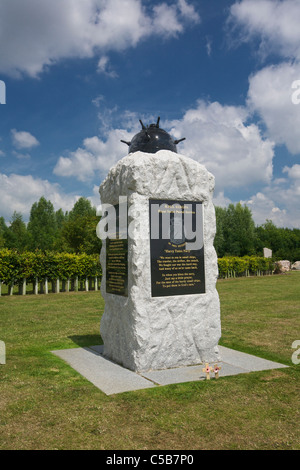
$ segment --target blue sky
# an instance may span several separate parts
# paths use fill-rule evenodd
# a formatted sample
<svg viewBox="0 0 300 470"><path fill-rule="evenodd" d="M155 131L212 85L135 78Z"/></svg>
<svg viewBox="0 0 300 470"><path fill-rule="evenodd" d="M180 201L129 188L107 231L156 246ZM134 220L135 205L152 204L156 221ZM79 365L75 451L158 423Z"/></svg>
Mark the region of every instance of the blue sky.
<svg viewBox="0 0 300 470"><path fill-rule="evenodd" d="M256 223L261 224L270 218L276 225L300 228L300 136L300 93L296 93L300 86L300 5L298 0L50 0L2 0L0 6L0 79L6 83L6 104L0 105L0 214L8 221L15 210L22 213L27 222L32 204L43 195L52 201L56 209L70 210L79 196L89 197L96 207L100 204L98 188L111 166L127 154L127 148L119 139L129 140L140 129L139 118L147 125L161 117L161 126L177 138L186 137L186 141L178 145L178 151L204 164L216 177L215 204L223 206L240 201L251 209Z"/></svg>

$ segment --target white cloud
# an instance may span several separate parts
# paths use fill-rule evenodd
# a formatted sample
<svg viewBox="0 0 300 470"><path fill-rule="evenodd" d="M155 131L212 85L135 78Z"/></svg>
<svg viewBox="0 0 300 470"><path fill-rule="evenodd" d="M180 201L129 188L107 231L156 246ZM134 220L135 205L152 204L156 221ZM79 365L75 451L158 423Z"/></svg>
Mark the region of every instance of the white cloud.
<svg viewBox="0 0 300 470"><path fill-rule="evenodd" d="M249 79L249 87L247 104L253 112L257 112L266 126L267 131L266 135L277 144L284 144L291 153L295 154L300 153L299 128L300 124L300 104L298 104L299 90L292 88L293 83L297 84L300 79L300 0L243 0L232 5L230 12L230 23L233 29L240 29L239 39L248 42L255 38L259 40L259 51L264 59L271 54L278 54L284 61L276 65L270 65L255 73Z"/></svg>
<svg viewBox="0 0 300 470"><path fill-rule="evenodd" d="M213 200L215 206L223 207L227 207L230 203L235 204L239 202L243 205L247 205L251 211L255 225L263 225L267 220L271 220L277 227L300 228L300 208L299 204L300 188L300 177L297 181L293 181L286 178L281 178L273 181L267 186L261 188L261 190L255 193L249 198L242 200L232 200L225 196L224 192L217 193Z"/></svg>
<svg viewBox="0 0 300 470"><path fill-rule="evenodd" d="M165 3L162 3L153 7L153 14L152 26L157 34L168 37L169 36L176 36L184 30L184 23L183 19L195 24L200 22L200 17L192 5L188 4L186 0L178 0L177 2L170 6Z"/></svg>
<svg viewBox="0 0 300 470"><path fill-rule="evenodd" d="M199 23L200 21L200 17L198 13L195 10L193 6L194 5L187 4L189 3L185 0L178 0L178 7L182 15L186 18L190 20L195 23Z"/></svg>
<svg viewBox="0 0 300 470"><path fill-rule="evenodd" d="M249 42L256 38L259 42L259 50L262 58L275 54L281 58L282 62L276 65L269 65L250 76L247 103L252 112L257 112L266 127L266 136L278 144L284 144L292 154L300 154L299 128L300 124L300 105L299 101L300 93L299 87L300 83L300 0L241 0L230 7L230 22L234 30L239 29L238 39Z"/></svg>
<svg viewBox="0 0 300 470"><path fill-rule="evenodd" d="M229 198L225 196L224 191L220 191L219 193L215 194L214 193L213 201L214 205L220 207L226 207L232 202Z"/></svg>
<svg viewBox="0 0 300 470"><path fill-rule="evenodd" d="M24 154L19 152L13 151L12 150L12 154L18 159L21 160L30 160L31 158L31 157L28 153Z"/></svg>
<svg viewBox="0 0 300 470"><path fill-rule="evenodd" d="M248 111L245 107L223 106L217 102L213 103L198 101L197 106L187 111L182 119L166 123L162 123L162 127L167 130L176 138L186 137L186 141L179 144L177 148L178 152L190 157L205 165L216 176L216 196L219 192L219 199L226 200L224 196L224 190L231 188L248 188L259 183L269 184L272 179L273 144L270 140L262 138L259 129L255 124L245 124L248 117ZM87 138L83 141L83 145L74 151L60 157L54 169L56 175L67 177L74 177L83 182L91 182L95 176L99 178L99 183L113 165L127 153L127 147L119 140L131 141L132 137L139 131L138 118L135 113L126 112L124 116L124 129L107 129L105 140L101 140L98 136Z"/></svg>
<svg viewBox="0 0 300 470"><path fill-rule="evenodd" d="M12 129L11 131L13 144L16 148L21 149L27 149L35 147L39 145L38 141L33 135L28 132L24 131L17 131L16 129Z"/></svg>
<svg viewBox="0 0 300 470"><path fill-rule="evenodd" d="M273 179L272 165L274 156L274 142L267 138L263 138L257 125L247 123L250 116L248 107L223 106L219 103L212 103L199 101L197 107L187 111L181 120L169 124L173 127L171 133L177 138L186 137L186 141L177 146L178 151L195 159L204 164L214 175L216 179L216 187L214 200L215 205L223 207L231 203L241 202L248 205L252 212L255 223L261 226L267 219L272 220L277 227L300 227L300 165L296 164L291 167L285 166L283 170L285 177ZM244 201L231 200L226 196L227 191L236 188L240 188L251 194L251 189L253 196ZM273 91L267 90L263 97L263 86L266 81L257 82L261 87L261 100L272 103L280 102L281 96L277 97ZM288 113L282 118L281 127L287 130L289 125L293 124L294 115L290 121ZM291 103L291 90L290 86L283 93L285 98ZM254 192L254 187L261 186L260 192ZM294 136L296 136L296 123L293 127ZM273 115L280 111L273 109ZM292 104L292 110L298 107ZM276 138L275 129L272 137ZM278 94L281 86L277 83L278 87ZM286 127L283 119L287 120ZM249 92L249 96L255 96ZM272 115L270 111L270 120Z"/></svg>
<svg viewBox="0 0 300 470"><path fill-rule="evenodd" d="M206 38L206 47L207 55L210 57L212 53L212 42L211 38L207 37Z"/></svg>
<svg viewBox="0 0 300 470"><path fill-rule="evenodd" d="M54 173L57 175L67 177L75 177L79 180L84 182L92 180L96 173L99 177L99 185L100 183L100 177L105 175L106 172L121 158L126 155L127 150L125 145L119 141L122 139L131 141L132 135L123 129L115 129L107 132L107 139L104 141L97 136L86 138L83 142L83 146L79 148L65 157L60 157L54 169Z"/></svg>
<svg viewBox="0 0 300 470"><path fill-rule="evenodd" d="M275 225L279 227L287 226L287 213L286 209L281 209L277 207L273 200L271 196L266 195L262 192L259 192L254 195L247 201L239 201L243 204L246 204L250 208L254 220L257 225L263 225L267 220L271 220Z"/></svg>
<svg viewBox="0 0 300 470"><path fill-rule="evenodd" d="M118 76L118 75L111 67L109 63L109 58L106 56L102 56L99 61L97 69L98 73L101 73L111 78L117 78Z"/></svg>
<svg viewBox="0 0 300 470"><path fill-rule="evenodd" d="M245 124L249 114L245 107L223 106L219 102L209 103L198 101L197 107L186 112L182 120L169 123L172 127L171 133L177 138L186 137L186 141L178 145L177 150L182 153L204 164L216 177L216 192L231 188L246 187L262 182L267 184L271 181L273 168L272 164L274 153L273 149L274 145L270 140L262 138L259 128L254 124Z"/></svg>
<svg viewBox="0 0 300 470"><path fill-rule="evenodd" d="M296 184L287 179L282 178L274 180L269 186L262 187L261 190L255 193L249 198L242 200L232 200L225 196L224 192L217 193L213 200L215 206L226 207L230 204L235 204L239 202L243 205L247 205L251 211L254 222L257 226L264 224L267 220L271 220L277 227L300 228L300 209L299 205L300 187L300 178Z"/></svg>
<svg viewBox="0 0 300 470"><path fill-rule="evenodd" d="M226 194L227 190L234 188L245 188L250 192L251 188L263 183L263 189L245 201L252 211L256 224L261 224L270 218L277 226L299 226L300 222L299 193L297 189L299 168L296 164L291 168L283 169L290 179L283 178L272 181L272 163L274 155L273 144L270 140L262 138L258 127L253 124L246 124L248 117L248 109L243 107L223 106L218 103L199 101L196 107L187 111L181 120L173 121L169 123L162 123L161 127L170 131L175 138L187 137L186 141L178 145L178 152L188 156L204 164L216 176L216 186L214 203L219 206L226 206L231 202L235 203L240 201L231 201ZM99 178L99 184L110 168L127 153L127 148L119 141L122 139L130 141L134 134L138 131L137 127L132 127L130 133L124 129L109 130L105 142L96 136L84 140L82 147L59 159L54 172L58 175L63 176L74 177L82 181L91 181L95 176ZM127 129L137 123L137 116L133 113L127 112ZM99 201L98 186L94 186L94 195L91 199L96 206Z"/></svg>
<svg viewBox="0 0 300 470"><path fill-rule="evenodd" d="M179 20L177 16L177 11L176 6L171 6L171 7L164 3L153 7L154 15L155 28L158 33L163 36L175 36L183 31L183 26ZM166 24L168 26L166 29Z"/></svg>
<svg viewBox="0 0 300 470"><path fill-rule="evenodd" d="M291 178L293 180L299 180L300 183L300 165L298 164L296 164L291 167L284 166L283 173L287 173L290 179Z"/></svg>
<svg viewBox="0 0 300 470"><path fill-rule="evenodd" d="M270 185L251 197L248 201L241 201L242 203L246 203L251 210L256 224L261 225L267 220L272 220L275 225L279 227L300 228L300 208L299 204L300 192L300 178L293 181L280 179L275 181Z"/></svg>
<svg viewBox="0 0 300 470"><path fill-rule="evenodd" d="M229 106L223 106L218 103L207 103L199 101L196 108L188 110L181 120L173 121L162 126L166 129L171 129L170 133L176 138L186 137L186 141L179 144L177 148L178 152L188 156L202 163L216 176L217 192L227 189L247 186L261 182L268 183L272 177L273 143L268 140L263 140L257 126L253 124L245 125L248 114L246 108ZM124 121L128 130L122 129L111 129L107 130L105 141L96 136L84 140L83 146L65 156L60 157L54 169L56 175L74 177L82 181L90 181L95 174L104 176L111 166L126 154L127 149L120 140L130 141L137 131L137 115L128 112Z"/></svg>
<svg viewBox="0 0 300 470"><path fill-rule="evenodd" d="M300 197L300 165L296 164L291 167L284 166L283 173L288 177L275 178L270 184L266 186L247 200L240 203L246 203L251 210L256 224L261 226L267 219L272 220L275 225L279 227L300 228L300 207L299 203Z"/></svg>
<svg viewBox="0 0 300 470"><path fill-rule="evenodd" d="M162 3L158 5L145 7L142 0L84 0L53 0L49 2L37 0L14 0L14 2L0 2L0 43L5 44L0 51L0 72L19 77L26 74L32 77L36 77L49 66L62 59L73 58L90 58L96 56L101 52L104 57L110 49L119 51L135 46L143 39L154 35L167 36L176 36L183 31L188 23L192 24L199 20L199 16L191 5L185 0L180 0L172 5Z"/></svg>
<svg viewBox="0 0 300 470"><path fill-rule="evenodd" d="M256 224L261 225L268 219L272 220L277 226L300 227L300 165L296 164L290 167L284 166L282 178L273 179L272 166L274 155L274 142L262 137L258 126L248 123L249 111L246 107L223 106L219 103L198 101L197 106L187 111L181 120L161 123L161 127L167 130L176 138L186 137L186 141L178 144L177 151L204 164L216 177L216 185L214 203L223 207L240 201L228 199L227 191L241 188L253 196L242 202L247 204L251 210ZM60 176L72 177L90 184L95 181L93 195L91 199L95 206L99 204L98 186L111 167L127 153L127 148L119 139L129 141L139 131L138 116L134 113L126 112L124 116L124 129L108 129L105 141L96 136L85 139L81 147L58 160L54 173ZM145 123L154 122L153 117L141 118ZM258 184L262 188L257 191Z"/></svg>
<svg viewBox="0 0 300 470"><path fill-rule="evenodd" d="M101 103L103 102L105 98L104 97L103 95L98 95L97 97L92 100L92 104L93 103L95 107L99 108Z"/></svg>
<svg viewBox="0 0 300 470"><path fill-rule="evenodd" d="M89 196L88 198L93 206L96 207L97 213L97 215L102 215L102 207L100 199L99 189L99 185L94 185L93 190L93 194L90 198Z"/></svg>
<svg viewBox="0 0 300 470"><path fill-rule="evenodd" d="M50 181L34 178L33 176L29 175L24 176L15 174L7 175L0 173L0 187L1 215L7 220L9 220L14 211L20 212L24 215L24 220L28 220L32 204L37 201L43 196L52 202L57 211L61 207L64 211L71 210L79 196L68 195L64 193L59 185L48 182Z"/></svg>
<svg viewBox="0 0 300 470"><path fill-rule="evenodd" d="M294 104L292 100L295 91L292 87L293 82L300 77L300 64L283 63L276 66L270 66L263 69L250 77L249 83L248 100L248 104L251 109L258 112L265 123L267 127L268 136L278 144L285 144L290 152L294 154L300 153L300 142L299 138L300 118L300 104Z"/></svg>
<svg viewBox="0 0 300 470"><path fill-rule="evenodd" d="M230 23L240 27L240 31L239 40L248 41L259 36L260 41L259 52L264 57L271 53L275 53L287 58L292 58L296 57L300 60L300 7L299 0L242 0L231 6L230 13Z"/></svg>

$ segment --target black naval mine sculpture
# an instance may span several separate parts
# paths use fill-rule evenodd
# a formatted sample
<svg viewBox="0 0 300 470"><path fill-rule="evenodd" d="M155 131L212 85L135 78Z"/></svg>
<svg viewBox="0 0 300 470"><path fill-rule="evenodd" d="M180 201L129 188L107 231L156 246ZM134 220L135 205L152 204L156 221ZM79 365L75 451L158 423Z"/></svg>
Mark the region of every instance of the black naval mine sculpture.
<svg viewBox="0 0 300 470"><path fill-rule="evenodd" d="M129 148L128 153L140 151L148 153L155 153L160 150L169 150L177 153L177 144L185 139L174 140L167 132L159 127L160 116L158 118L156 124L150 124L150 126L145 127L142 121L140 120L142 130L132 138L131 142L121 140L121 142L127 144Z"/></svg>

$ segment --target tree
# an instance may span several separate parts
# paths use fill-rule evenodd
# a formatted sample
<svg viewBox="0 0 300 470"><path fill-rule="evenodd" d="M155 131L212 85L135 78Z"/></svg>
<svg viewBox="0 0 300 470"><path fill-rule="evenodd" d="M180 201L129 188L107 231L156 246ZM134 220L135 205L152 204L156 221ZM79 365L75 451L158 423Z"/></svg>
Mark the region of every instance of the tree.
<svg viewBox="0 0 300 470"><path fill-rule="evenodd" d="M5 234L7 230L7 225L6 227L5 219L2 217L0 217L0 249L5 247Z"/></svg>
<svg viewBox="0 0 300 470"><path fill-rule="evenodd" d="M91 204L89 200L81 197L75 204L73 208L68 215L68 220L63 225L61 233L64 245L67 247L68 251L79 253L85 252L85 253L90 254L99 253L101 248L101 243L96 234L96 227L99 221L99 217L97 217L95 208Z"/></svg>
<svg viewBox="0 0 300 470"><path fill-rule="evenodd" d="M216 217L216 233L214 241L214 246L216 250L218 257L223 257L225 254L225 246L224 229L225 225L226 209L224 208L219 207L215 207Z"/></svg>
<svg viewBox="0 0 300 470"><path fill-rule="evenodd" d="M69 220L76 220L83 217L87 217L96 216L96 211L95 207L92 206L91 202L87 199L83 197L80 197L76 203L74 205L73 209L69 212L68 217Z"/></svg>
<svg viewBox="0 0 300 470"><path fill-rule="evenodd" d="M19 251L24 251L28 246L28 237L26 225L24 221L21 213L14 211L12 218L10 222L10 226L6 230L4 235L5 241L5 246L9 249L15 249Z"/></svg>
<svg viewBox="0 0 300 470"><path fill-rule="evenodd" d="M219 257L226 255L239 256L243 256L253 254L255 253L255 226L250 209L249 208L238 203L235 207L234 204L230 204L227 209L216 208L217 226L217 232L215 242L215 246Z"/></svg>
<svg viewBox="0 0 300 470"><path fill-rule="evenodd" d="M56 229L57 228L53 245L53 250L57 252L68 252L70 251L65 239L64 240L63 233L63 229L65 224L68 220L68 212L64 212L61 208L55 212L56 225Z"/></svg>
<svg viewBox="0 0 300 470"><path fill-rule="evenodd" d="M64 213L62 209L60 209L55 212L56 224L58 230L60 230L62 227L64 223L67 219L67 213Z"/></svg>
<svg viewBox="0 0 300 470"><path fill-rule="evenodd" d="M279 233L277 228L273 223L271 220L267 220L266 223L256 229L257 236L260 242L260 246L263 245L262 248L265 247L272 249L274 252L279 250L281 246L281 242Z"/></svg>
<svg viewBox="0 0 300 470"><path fill-rule="evenodd" d="M53 249L54 244L57 232L57 223L54 208L52 202L47 200L42 196L39 201L33 204L31 209L29 222L27 228L30 239L29 242L31 250L39 249L44 250L49 250Z"/></svg>
<svg viewBox="0 0 300 470"><path fill-rule="evenodd" d="M275 258L280 259L287 259L293 262L300 259L300 229L277 228L271 220L267 220L266 223L261 226L256 228L257 242L261 251L263 247L267 247L271 249Z"/></svg>
<svg viewBox="0 0 300 470"><path fill-rule="evenodd" d="M239 202L235 208L232 221L235 231L234 243L238 246L238 256L250 255L255 253L255 226L250 209L246 205L242 206Z"/></svg>

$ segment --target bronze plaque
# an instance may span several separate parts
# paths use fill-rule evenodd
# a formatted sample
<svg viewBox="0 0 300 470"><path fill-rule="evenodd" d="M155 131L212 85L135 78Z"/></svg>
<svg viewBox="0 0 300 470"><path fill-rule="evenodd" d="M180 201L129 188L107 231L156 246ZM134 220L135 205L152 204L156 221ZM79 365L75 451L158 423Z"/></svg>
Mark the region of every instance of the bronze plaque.
<svg viewBox="0 0 300 470"><path fill-rule="evenodd" d="M128 295L128 240L120 239L107 239L106 244L106 292L112 294L126 296Z"/></svg>
<svg viewBox="0 0 300 470"><path fill-rule="evenodd" d="M114 206L115 216L115 227L113 230L112 238L106 238L106 292L112 294L124 296L128 296L128 255L127 222L127 204L124 211L124 206L121 210L120 205ZM125 221L123 220L120 224L120 211L123 210L123 218L125 215Z"/></svg>
<svg viewBox="0 0 300 470"><path fill-rule="evenodd" d="M153 297L195 294L205 294L205 278L204 259L202 203L193 201L157 200L149 199L150 223L150 245L151 267L151 291Z"/></svg>

